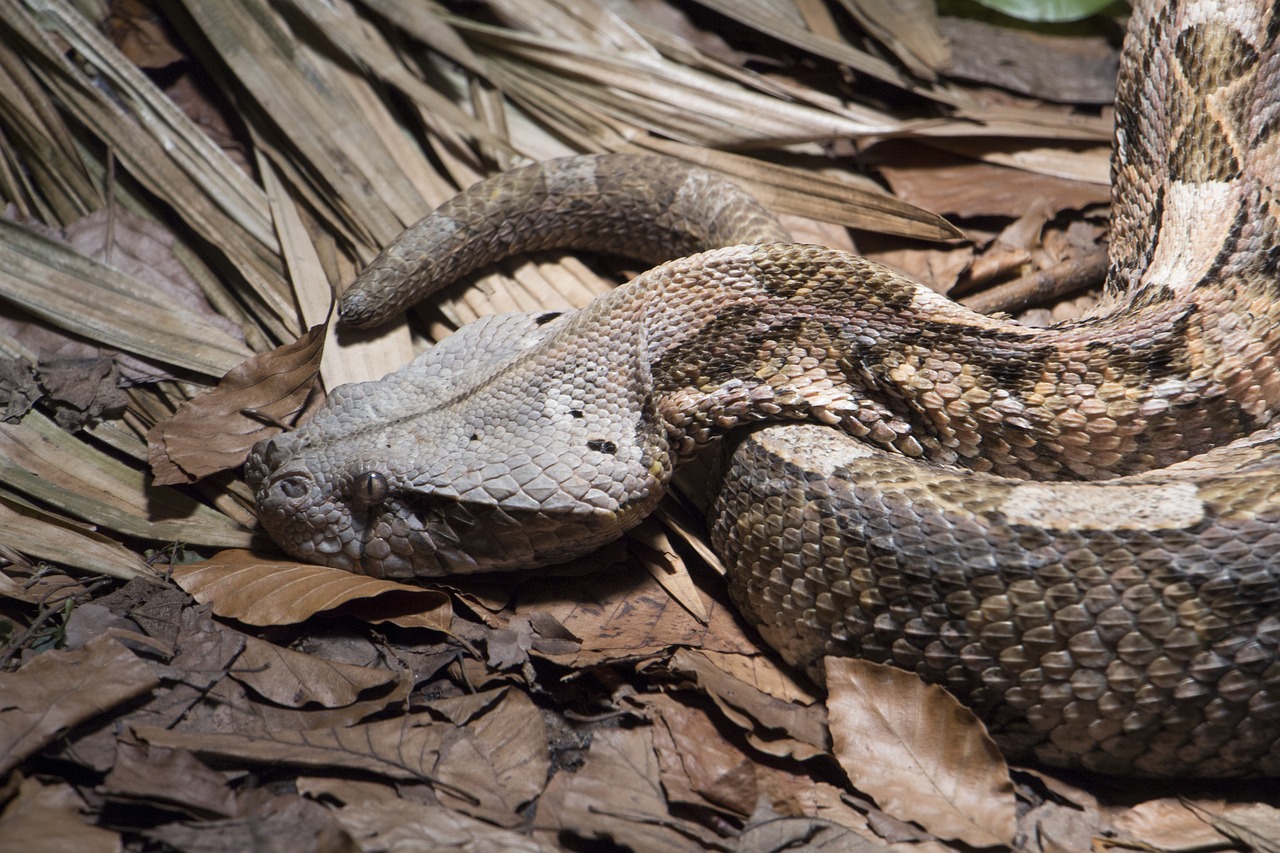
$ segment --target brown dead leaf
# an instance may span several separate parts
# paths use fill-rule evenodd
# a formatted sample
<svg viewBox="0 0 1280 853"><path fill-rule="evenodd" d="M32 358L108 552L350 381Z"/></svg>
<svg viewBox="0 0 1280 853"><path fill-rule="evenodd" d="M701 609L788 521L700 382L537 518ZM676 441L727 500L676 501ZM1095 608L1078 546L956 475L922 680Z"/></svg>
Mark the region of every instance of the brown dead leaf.
<svg viewBox="0 0 1280 853"><path fill-rule="evenodd" d="M111 11L103 22L104 30L124 55L143 68L161 68L183 59L184 55L173 42L172 38L160 19L155 15L149 5L141 0L118 0L110 5Z"/></svg>
<svg viewBox="0 0 1280 853"><path fill-rule="evenodd" d="M294 794L277 794L265 786L247 791L241 813L222 820L170 822L142 832L143 837L160 844L163 848L201 853L222 853L226 851L282 851L305 850L309 853L359 853L360 849L338 824L330 810L320 804Z"/></svg>
<svg viewBox="0 0 1280 853"><path fill-rule="evenodd" d="M303 408L315 388L328 323L316 325L296 341L256 355L226 373L216 389L184 403L170 419L158 423L148 432L149 460L156 483L166 485L186 483L242 464L253 444L278 432L278 427L242 413L245 409L259 412L280 423L289 423Z"/></svg>
<svg viewBox="0 0 1280 853"><path fill-rule="evenodd" d="M237 813L235 795L222 774L208 767L186 751L122 742L117 746L117 760L102 784L102 791L111 799L169 807L178 807L191 816L210 817L229 817Z"/></svg>
<svg viewBox="0 0 1280 853"><path fill-rule="evenodd" d="M547 853L558 848L549 847L528 836L489 824L442 806L410 802L390 796L380 801L370 801L336 810L334 817L360 845L363 850L393 850L397 853L434 853L438 851L465 851L469 853Z"/></svg>
<svg viewBox="0 0 1280 853"><path fill-rule="evenodd" d="M874 797L882 808L899 819L915 821L935 836L960 840L977 847L1012 845L1016 829L1014 788L1002 755L975 715L939 686L926 684L915 675L893 667L851 658L826 658L827 705L835 756L856 788Z"/></svg>
<svg viewBox="0 0 1280 853"><path fill-rule="evenodd" d="M311 768L324 773L339 768L368 772L394 779L429 782L444 804L503 826L519 824L518 809L537 795L546 779L549 763L545 726L528 696L512 690L491 706L490 711L464 727L436 719L430 713L416 713L356 726L306 729L284 728L249 733L189 732L152 726L136 727L135 736L150 745L186 749L202 757L248 763Z"/></svg>
<svg viewBox="0 0 1280 853"><path fill-rule="evenodd" d="M661 695L646 698L645 705L655 723L653 735L663 786L669 800L699 807L710 807L743 817L751 813L757 803L758 789L754 763L740 750L720 735L714 723L702 711L683 704L670 696Z"/></svg>
<svg viewBox="0 0 1280 853"><path fill-rule="evenodd" d="M1221 833L1259 853L1280 853L1280 809L1266 803L1234 803L1216 807L1205 807L1190 801L1186 801L1188 808L1199 814Z"/></svg>
<svg viewBox="0 0 1280 853"><path fill-rule="evenodd" d="M544 582L528 583L521 588L515 614L520 615L542 612L553 616L572 637L581 639L581 648L568 654L540 653L545 657L566 666L582 667L617 658L658 653L674 645L711 648L727 652L750 653L757 648L744 634L733 612L716 600L707 603L708 622L704 625L671 598L665 590L640 567L629 561L621 567L592 572L589 584L579 579L552 578Z"/></svg>
<svg viewBox="0 0 1280 853"><path fill-rule="evenodd" d="M860 836L852 830L829 821L807 818L775 818L754 824L746 829L734 847L735 853L769 853L782 850L830 851L834 853L885 853L888 847Z"/></svg>
<svg viewBox="0 0 1280 853"><path fill-rule="evenodd" d="M709 618L709 612L681 554L673 545L665 529L654 519L646 519L626 534L632 546L630 550L633 556L644 564L646 570L670 596L689 612L699 622L705 624Z"/></svg>
<svg viewBox="0 0 1280 853"><path fill-rule="evenodd" d="M772 813L784 817L807 817L831 822L852 830L863 837L872 837L865 815L851 804L851 800L841 788L827 782L814 780L799 767L759 763L755 769L763 800L767 800ZM758 807L749 823L755 823L760 816Z"/></svg>
<svg viewBox="0 0 1280 853"><path fill-rule="evenodd" d="M201 563L175 568L173 575L176 582L199 602L211 604L216 614L258 626L296 624L317 614L343 608L343 612L374 622L389 622L404 627L423 627L446 632L453 617L448 595L438 591L354 574L335 569L260 557L248 551L228 549Z"/></svg>
<svg viewBox="0 0 1280 853"><path fill-rule="evenodd" d="M950 63L950 47L940 32L936 5L928 0L844 0L843 4L865 30L883 44L915 74L929 81L936 80L939 72Z"/></svg>
<svg viewBox="0 0 1280 853"><path fill-rule="evenodd" d="M770 755L781 756L788 755L801 761L825 753L830 747L822 706L807 706L778 699L723 671L701 651L681 649L676 652L671 665L675 671L693 673L699 686L712 698L727 717L746 732L753 746Z"/></svg>
<svg viewBox="0 0 1280 853"><path fill-rule="evenodd" d="M1016 218L1033 209L1046 208L1051 216L1064 209L1078 209L1109 201L1110 193L1108 186L990 164L919 143L896 142L873 150L873 155L880 160L877 166L897 195L921 207L966 218L989 216ZM981 150L973 150L973 156L981 155Z"/></svg>
<svg viewBox="0 0 1280 853"><path fill-rule="evenodd" d="M63 230L64 239L75 250L124 273L164 294L208 324L243 342L245 334L235 323L212 307L199 283L174 250L179 240L167 224L138 215L122 206L109 206L95 211L67 225ZM132 356L122 361L126 377L134 381L151 381L164 375L153 365Z"/></svg>
<svg viewBox="0 0 1280 853"><path fill-rule="evenodd" d="M29 853L34 850L43 853L118 853L122 848L120 837L115 833L86 823L80 815L86 804L69 784L61 783L45 785L35 779L29 778L22 781L18 796L7 805L0 817L0 853Z"/></svg>
<svg viewBox="0 0 1280 853"><path fill-rule="evenodd" d="M340 663L278 646L246 635L246 645L231 676L264 698L281 705L298 708L311 704L329 708L346 707L357 701L363 692L398 684L402 689L398 692L403 700L412 686L412 675L404 671Z"/></svg>
<svg viewBox="0 0 1280 853"><path fill-rule="evenodd" d="M950 64L944 70L948 75L988 83L1038 98L1067 103L1108 104L1114 97L1118 52L1105 36L1057 35L1004 26L961 17L943 17L940 24L952 47Z"/></svg>
<svg viewBox="0 0 1280 853"><path fill-rule="evenodd" d="M0 774L6 773L64 732L89 719L154 688L160 681L150 667L120 643L108 637L100 637L76 651L50 651L38 654L14 673L0 673Z"/></svg>
<svg viewBox="0 0 1280 853"><path fill-rule="evenodd" d="M491 709L460 724L458 730L463 736L448 738L443 746L437 777L449 786L441 798L444 803L472 815L502 826L514 826L520 823L518 809L535 799L542 791L550 770L550 758L547 729L537 708L525 692L501 689L493 692L498 698ZM473 793L478 803L449 797L448 792L454 789Z"/></svg>
<svg viewBox="0 0 1280 853"><path fill-rule="evenodd" d="M700 652L720 670L778 699L807 706L812 705L818 701L818 697L798 681L792 672L782 668L769 657L761 654L740 654L704 649Z"/></svg>
<svg viewBox="0 0 1280 853"><path fill-rule="evenodd" d="M664 853L684 853L697 841L709 846L718 840L709 830L669 814L660 779L660 773L651 731L647 729L615 729L599 729L594 735L583 767L574 773L562 772L553 777L539 801L538 819L541 826L591 839L610 838L633 849Z"/></svg>
<svg viewBox="0 0 1280 853"><path fill-rule="evenodd" d="M1224 844L1227 839L1208 822L1205 811L1193 811L1189 804L1178 798L1167 797L1139 803L1131 807L1113 809L1112 821L1116 828L1130 833L1135 839L1158 849L1171 853ZM1219 801L1215 803L1199 803L1201 808L1216 812L1224 804Z"/></svg>

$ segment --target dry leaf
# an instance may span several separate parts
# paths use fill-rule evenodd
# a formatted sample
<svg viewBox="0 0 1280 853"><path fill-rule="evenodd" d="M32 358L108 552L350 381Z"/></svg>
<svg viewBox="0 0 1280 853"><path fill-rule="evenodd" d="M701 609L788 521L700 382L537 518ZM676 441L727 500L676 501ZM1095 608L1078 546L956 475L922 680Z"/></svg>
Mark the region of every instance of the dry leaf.
<svg viewBox="0 0 1280 853"><path fill-rule="evenodd" d="M357 701L363 692L403 682L403 698L413 684L410 673L382 667L369 667L340 663L289 649L252 637L246 637L245 650L238 659L233 677L263 697L280 705L297 708L312 704L328 708L346 707Z"/></svg>
<svg viewBox="0 0 1280 853"><path fill-rule="evenodd" d="M201 756L241 762L311 768L322 771L343 768L378 774L389 778L430 783L444 804L502 825L516 825L520 821L518 809L537 795L545 781L549 765L545 728L531 701L523 693L510 692L471 725L462 727L419 713L348 727L304 729L284 728L254 733L188 732L153 726L135 727L134 734L148 744L189 750Z"/></svg>
<svg viewBox="0 0 1280 853"><path fill-rule="evenodd" d="M704 807L708 806L744 817L751 813L759 799L754 763L741 751L719 734L715 725L704 712L682 704L671 696L659 695L646 698L645 706L655 723L653 735L663 786L669 800Z"/></svg>
<svg viewBox="0 0 1280 853"><path fill-rule="evenodd" d="M118 853L122 848L120 837L115 833L86 823L80 815L86 804L69 784L61 783L45 785L35 779L23 779L17 797L8 803L0 817L0 853L29 853L34 850L43 853Z"/></svg>
<svg viewBox="0 0 1280 853"><path fill-rule="evenodd" d="M808 817L834 823L854 831L862 837L873 837L866 816L854 807L854 802L842 788L824 781L817 781L803 771L802 765L794 765L785 768L777 765L760 763L756 767L757 780L764 799L768 800L771 814L787 817ZM758 807L749 824L754 824L760 815Z"/></svg>
<svg viewBox="0 0 1280 853"><path fill-rule="evenodd" d="M1187 801L1188 808L1200 814L1219 832L1240 843L1247 845L1258 853L1280 853L1280 809L1265 803L1239 803L1216 807L1202 807L1196 803Z"/></svg>
<svg viewBox="0 0 1280 853"><path fill-rule="evenodd" d="M775 818L748 827L741 836L734 848L735 853L770 853L785 850L826 851L832 853L884 853L888 849L883 845L860 836L852 830L832 822L813 818Z"/></svg>
<svg viewBox="0 0 1280 853"><path fill-rule="evenodd" d="M124 54L141 67L148 68L161 68L183 59L184 55L174 43L170 34L157 17L153 15L149 6L141 0L120 0L112 5L112 12L103 23L105 31Z"/></svg>
<svg viewBox="0 0 1280 853"><path fill-rule="evenodd" d="M797 680L795 673L779 666L772 657L761 654L751 654L747 655L704 649L700 653L720 670L753 687L781 700L807 706L815 704L818 700L817 696Z"/></svg>
<svg viewBox="0 0 1280 853"><path fill-rule="evenodd" d="M280 431L276 425L243 414L244 409L259 412L278 423L289 423L299 413L315 389L327 323L313 327L298 340L253 357L226 373L216 389L183 404L172 417L155 425L148 433L150 461L156 483L168 485L186 483L242 464L253 444Z"/></svg>
<svg viewBox="0 0 1280 853"><path fill-rule="evenodd" d="M317 614L343 607L343 613L352 613L373 622L389 622L406 627L423 627L446 632L453 616L448 596L438 591L357 575L331 568L263 558L247 551L227 550L205 562L174 568L173 579L199 602L210 604L216 614L253 625L280 625L300 623Z"/></svg>
<svg viewBox="0 0 1280 853"><path fill-rule="evenodd" d="M1064 209L1078 209L1110 201L1110 191L1107 186L984 163L970 158L980 152L976 142L965 157L913 142L896 142L872 149L879 170L899 198L923 208L966 218L993 216L1016 218L1031 210L1045 208L1051 216ZM998 147L997 143L983 140L988 150Z"/></svg>
<svg viewBox="0 0 1280 853"><path fill-rule="evenodd" d="M134 577L155 577L158 573L135 553L113 540L68 519L50 514L21 501L0 497L0 541L21 547L21 552L35 558L53 561L83 569L88 572L128 579Z"/></svg>
<svg viewBox="0 0 1280 853"><path fill-rule="evenodd" d="M389 795L383 800L366 802L336 810L333 816L365 850L384 850L399 853L436 853L440 851L464 851L468 853L547 853L560 848L547 846L528 836L492 825L441 806L410 802Z"/></svg>
<svg viewBox="0 0 1280 853"><path fill-rule="evenodd" d="M1209 810L1216 812L1224 805L1223 801L1200 801L1194 811L1187 801L1174 797L1162 797L1123 807L1107 807L1099 810L1095 802L1091 810L1106 815L1116 829L1126 833L1134 840L1166 853L1174 853L1224 845L1227 839L1208 822Z"/></svg>
<svg viewBox="0 0 1280 853"><path fill-rule="evenodd" d="M211 817L229 817L236 814L235 794L227 785L224 776L201 762L188 752L121 741L117 748L117 758L110 772L103 781L102 789L110 798L165 807L176 806L192 816Z"/></svg>
<svg viewBox="0 0 1280 853"><path fill-rule="evenodd" d="M581 641L581 649L564 655L539 652L542 656L567 666L588 666L599 661L656 653L674 645L714 648L721 651L746 653L755 651L755 646L744 634L735 616L720 601L707 602L708 621L705 626L677 604L651 576L628 560L621 569L608 569L592 572L589 584L577 579L556 579L524 585L519 592L516 616L540 612L552 615L571 636ZM584 559L594 561L598 554Z"/></svg>
<svg viewBox="0 0 1280 853"><path fill-rule="evenodd" d="M1067 103L1108 104L1113 100L1119 53L1104 36L1056 35L997 25L969 18L945 17L939 22L952 47L951 61L945 72L949 75L988 83L1038 98Z"/></svg>
<svg viewBox="0 0 1280 853"><path fill-rule="evenodd" d="M750 741L757 749L775 756L787 755L802 760L824 753L830 748L822 706L806 706L775 698L721 670L703 652L681 648L674 656L671 665L674 670L695 674L698 685L706 691L730 720L747 732Z"/></svg>
<svg viewBox="0 0 1280 853"><path fill-rule="evenodd" d="M1011 845L1016 831L1014 788L1003 757L977 718L940 686L926 684L915 675L893 667L851 658L826 658L827 704L835 755L856 788L874 797L882 808L899 819L915 821L935 836L958 839L976 847Z"/></svg>
<svg viewBox="0 0 1280 853"><path fill-rule="evenodd" d="M939 73L950 61L950 47L940 31L936 7L932 0L843 0L843 4L866 31L891 50L895 56L915 74L926 80L935 81Z"/></svg>
<svg viewBox="0 0 1280 853"><path fill-rule="evenodd" d="M662 853L686 853L692 844L717 841L713 833L694 823L669 815L651 733L648 729L611 729L596 730L583 767L572 773L562 772L554 776L539 800L538 819L541 826L590 839L610 838L633 849Z"/></svg>
<svg viewBox="0 0 1280 853"><path fill-rule="evenodd" d="M141 832L142 836L163 848L201 853L221 853L225 851L274 851L306 850L310 853L360 853L354 842L338 825L330 811L323 805L293 794L277 794L264 786L246 791L241 813L226 819L202 821L175 821Z"/></svg>
<svg viewBox="0 0 1280 853"><path fill-rule="evenodd" d="M155 687L160 682L149 666L113 638L101 637L74 651L49 651L37 655L15 672L0 674L0 774L6 773L67 730Z"/></svg>

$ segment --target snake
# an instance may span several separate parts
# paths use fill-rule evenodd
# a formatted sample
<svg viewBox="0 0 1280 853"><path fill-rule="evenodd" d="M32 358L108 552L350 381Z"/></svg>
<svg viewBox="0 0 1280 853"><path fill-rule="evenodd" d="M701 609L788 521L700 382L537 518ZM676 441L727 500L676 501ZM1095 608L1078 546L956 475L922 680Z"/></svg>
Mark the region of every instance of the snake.
<svg viewBox="0 0 1280 853"><path fill-rule="evenodd" d="M1118 775L1224 777L1280 773L1280 346L1276 178L1280 177L1280 13L1274 4L1201 0L1136 2L1122 51L1116 91L1109 268L1098 305L1077 319L1039 328L973 312L900 273L850 252L795 243L770 211L727 178L672 158L640 153L577 154L501 173L456 196L391 242L340 298L345 322L377 326L443 285L510 255L545 249L586 249L631 257L652 266L579 310L492 315L465 326L382 380L338 386L311 420L253 446L244 469L264 530L293 557L383 578L416 578L547 566L586 554L621 535L655 509L679 464L716 445L724 470L707 522L736 606L785 662L821 681L826 657L850 655L897 666L944 686L979 714L1005 753L1050 765Z"/></svg>

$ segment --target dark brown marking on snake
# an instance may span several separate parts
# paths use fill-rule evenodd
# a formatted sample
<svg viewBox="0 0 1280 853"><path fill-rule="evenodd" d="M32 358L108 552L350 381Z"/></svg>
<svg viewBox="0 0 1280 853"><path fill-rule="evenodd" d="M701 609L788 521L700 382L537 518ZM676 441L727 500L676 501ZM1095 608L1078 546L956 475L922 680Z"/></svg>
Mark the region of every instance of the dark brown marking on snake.
<svg viewBox="0 0 1280 853"><path fill-rule="evenodd" d="M1225 24L1214 22L1193 25L1178 34L1174 47L1174 55L1190 88L1192 97L1207 95L1229 82L1251 72L1258 61L1258 55L1237 30Z"/></svg>
<svg viewBox="0 0 1280 853"><path fill-rule="evenodd" d="M1173 179L1187 183L1223 182L1231 180L1240 175L1240 165L1235 153L1235 149L1221 124L1202 105L1196 105L1187 120L1174 149L1169 156L1169 173Z"/></svg>
<svg viewBox="0 0 1280 853"><path fill-rule="evenodd" d="M660 393L669 393L684 387L699 388L720 386L742 375L741 365L747 343L740 347L735 343L731 349L726 349L726 342L735 342L741 339L740 329L756 327L762 330L769 328L772 322L768 315L771 306L759 305L735 305L720 309L691 339L660 354L652 364L655 386Z"/></svg>

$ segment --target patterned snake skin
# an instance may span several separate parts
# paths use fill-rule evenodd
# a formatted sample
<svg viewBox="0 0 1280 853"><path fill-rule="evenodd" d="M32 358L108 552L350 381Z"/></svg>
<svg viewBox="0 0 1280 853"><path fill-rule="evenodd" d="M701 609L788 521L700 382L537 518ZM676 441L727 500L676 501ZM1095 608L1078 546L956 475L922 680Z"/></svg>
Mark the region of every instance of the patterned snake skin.
<svg viewBox="0 0 1280 853"><path fill-rule="evenodd" d="M735 446L711 522L737 604L786 660L820 677L822 656L845 653L893 663L945 685L977 709L1006 750L1054 764L1122 774L1223 776L1280 773L1280 373L1276 178L1280 177L1280 14L1274 6L1188 1L1136 4L1118 86L1111 267L1106 300L1087 318L1042 330L975 314L875 263L830 249L792 244L770 214L729 183L670 160L617 155L555 161L485 181L413 227L364 272L340 305L347 321L374 325L449 280L510 253L559 245L605 249L663 263L577 312L494 316L470 325L385 380L336 388L325 409L301 428L255 446L246 469L264 527L293 556L374 575L405 577L544 565L585 553L625 531L655 507L677 464L735 427L771 420L809 423L733 430Z"/></svg>

